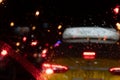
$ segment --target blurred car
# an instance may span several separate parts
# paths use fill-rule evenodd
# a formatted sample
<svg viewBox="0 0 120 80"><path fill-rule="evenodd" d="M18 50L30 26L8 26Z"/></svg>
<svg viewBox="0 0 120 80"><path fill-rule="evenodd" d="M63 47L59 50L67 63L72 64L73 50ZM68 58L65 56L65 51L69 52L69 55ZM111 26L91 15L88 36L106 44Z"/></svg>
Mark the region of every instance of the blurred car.
<svg viewBox="0 0 120 80"><path fill-rule="evenodd" d="M49 60L42 64L42 73L46 79L47 80L119 80L120 78L120 51L119 38L119 34L115 29L111 28L93 27L68 27L70 28L66 28L63 33L63 42L58 46L53 49L53 51L51 51L51 56Z"/></svg>
<svg viewBox="0 0 120 80"><path fill-rule="evenodd" d="M45 79L41 76L40 71L41 70L37 69L37 67L25 57L21 55L22 54L16 52L10 45L3 41L0 41L0 80L43 80Z"/></svg>
<svg viewBox="0 0 120 80"><path fill-rule="evenodd" d="M70 27L65 29L63 33L62 42L58 41L58 43L54 48L49 50L49 54L48 49L44 49L41 53L41 55L44 59L43 61L39 60L37 62L34 60L39 58L31 58L34 56L30 55L27 57L17 52L9 45L6 42L0 41L0 80L62 80L60 79L67 80L118 80L120 77L120 65L119 67L120 62L120 58L119 54L120 50L119 41L119 32L112 28L92 27L87 27Z"/></svg>

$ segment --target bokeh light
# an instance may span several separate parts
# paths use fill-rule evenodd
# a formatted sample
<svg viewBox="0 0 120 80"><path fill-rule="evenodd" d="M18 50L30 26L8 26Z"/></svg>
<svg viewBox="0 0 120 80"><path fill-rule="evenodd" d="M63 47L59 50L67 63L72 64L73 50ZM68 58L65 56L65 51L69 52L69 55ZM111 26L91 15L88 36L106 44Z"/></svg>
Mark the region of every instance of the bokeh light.
<svg viewBox="0 0 120 80"><path fill-rule="evenodd" d="M39 10L38 12L37 10L35 13L35 16L39 16L40 14Z"/></svg>
<svg viewBox="0 0 120 80"><path fill-rule="evenodd" d="M117 22L116 25L117 29L120 30L120 23Z"/></svg>
<svg viewBox="0 0 120 80"><path fill-rule="evenodd" d="M33 25L32 30L35 30L36 28L36 26L34 26Z"/></svg>
<svg viewBox="0 0 120 80"><path fill-rule="evenodd" d="M11 22L10 25L12 28L14 26L14 22Z"/></svg>
<svg viewBox="0 0 120 80"><path fill-rule="evenodd" d="M62 27L62 25L58 25L58 29L61 29Z"/></svg>
<svg viewBox="0 0 120 80"><path fill-rule="evenodd" d="M0 0L0 3L4 2L2 1L4 0Z"/></svg>
<svg viewBox="0 0 120 80"><path fill-rule="evenodd" d="M17 41L16 46L20 46L20 42L18 42Z"/></svg>

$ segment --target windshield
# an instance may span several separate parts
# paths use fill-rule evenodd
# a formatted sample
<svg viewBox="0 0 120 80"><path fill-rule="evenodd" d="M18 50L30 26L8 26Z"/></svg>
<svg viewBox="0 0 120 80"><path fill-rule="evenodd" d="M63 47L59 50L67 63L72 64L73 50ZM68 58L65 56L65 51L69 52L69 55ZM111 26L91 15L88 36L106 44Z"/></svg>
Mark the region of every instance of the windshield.
<svg viewBox="0 0 120 80"><path fill-rule="evenodd" d="M13 80L20 80L18 79L24 80L25 76L26 77L25 79L30 78L27 80L42 79L39 77L43 77L46 79L44 80L49 80L50 77L45 78L47 76L43 76L43 74L45 71L42 66L45 62L49 62L56 61L61 58L61 62L64 62L65 59L68 59L68 62L63 63L68 66L69 59L72 58L75 62L77 58L82 60L81 61L87 60L85 58L86 54L90 54L86 57L91 59L90 55L95 56L93 60L101 60L100 64L101 63L106 59L108 60L108 63L112 63L109 60L118 60L119 63L120 56L120 18L119 20L120 14L120 5L118 0L99 0L93 1L83 0L77 1L69 0L71 1L65 0L0 0L0 80L6 76L1 76L3 72L3 75L8 75ZM82 80L82 78L77 79L77 77L81 77L78 75L75 79L73 78L66 77L66 79L73 80ZM113 67L108 65L102 64L108 68ZM84 78L84 80L91 80L94 78L92 77L89 79ZM63 79L54 78L56 79L51 79L54 80L61 80ZM22 77L24 78L23 79L19 78L22 76L20 75L27 75ZM111 80L107 78L103 80ZM64 79L66 75L69 76L68 74L64 75ZM113 61L113 63L118 64L118 63L117 63ZM58 70L59 73L63 72ZM96 65L100 67L102 66L100 65ZM67 71L68 68L65 67ZM50 68L47 73L49 73ZM6 73L9 71L11 73ZM88 52L89 53L84 53L84 52ZM74 67L74 64L71 66ZM61 68L61 66L59 67L56 68ZM81 64L78 66L82 66ZM26 70L24 73L24 69ZM56 65L53 66L56 67ZM52 69L51 72L52 74ZM103 78L106 76L102 77Z"/></svg>

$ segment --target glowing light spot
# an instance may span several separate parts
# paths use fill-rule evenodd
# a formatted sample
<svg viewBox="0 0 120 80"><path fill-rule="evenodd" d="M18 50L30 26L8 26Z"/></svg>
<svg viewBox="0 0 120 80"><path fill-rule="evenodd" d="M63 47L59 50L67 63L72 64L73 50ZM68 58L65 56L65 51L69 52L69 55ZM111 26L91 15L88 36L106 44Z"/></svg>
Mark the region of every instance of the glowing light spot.
<svg viewBox="0 0 120 80"><path fill-rule="evenodd" d="M60 35L62 35L62 32L57 33Z"/></svg>
<svg viewBox="0 0 120 80"><path fill-rule="evenodd" d="M62 25L60 25L59 24L58 29L61 29L62 27Z"/></svg>
<svg viewBox="0 0 120 80"><path fill-rule="evenodd" d="M45 49L41 52L43 53L47 53L47 49Z"/></svg>
<svg viewBox="0 0 120 80"><path fill-rule="evenodd" d="M42 52L41 57L43 57L43 58L47 56L46 54L48 50L46 49L45 48Z"/></svg>
<svg viewBox="0 0 120 80"><path fill-rule="evenodd" d="M61 43L61 41L59 40L55 43L54 47L58 47Z"/></svg>
<svg viewBox="0 0 120 80"><path fill-rule="evenodd" d="M120 45L120 43L118 42L115 44Z"/></svg>
<svg viewBox="0 0 120 80"><path fill-rule="evenodd" d="M23 37L23 42L26 42L27 38L28 37Z"/></svg>
<svg viewBox="0 0 120 80"><path fill-rule="evenodd" d="M120 23L116 23L116 26L119 31L120 29Z"/></svg>
<svg viewBox="0 0 120 80"><path fill-rule="evenodd" d="M50 32L50 30L47 31Z"/></svg>
<svg viewBox="0 0 120 80"><path fill-rule="evenodd" d="M53 46L50 46L50 49L53 49Z"/></svg>
<svg viewBox="0 0 120 80"><path fill-rule="evenodd" d="M10 25L12 28L14 26L14 22L11 22Z"/></svg>
<svg viewBox="0 0 120 80"><path fill-rule="evenodd" d="M86 59L95 59L95 57L96 53L94 52L83 52L83 58Z"/></svg>
<svg viewBox="0 0 120 80"><path fill-rule="evenodd" d="M104 36L103 40L106 41L107 40L107 36Z"/></svg>
<svg viewBox="0 0 120 80"><path fill-rule="evenodd" d="M32 34L31 37L32 38L36 37Z"/></svg>
<svg viewBox="0 0 120 80"><path fill-rule="evenodd" d="M48 74L53 74L55 72L53 70L49 68L50 69L46 69L45 73Z"/></svg>
<svg viewBox="0 0 120 80"><path fill-rule="evenodd" d="M2 50L1 52L1 56L2 55L4 56L8 54L7 50Z"/></svg>
<svg viewBox="0 0 120 80"><path fill-rule="evenodd" d="M34 26L33 25L32 30L35 30L36 28L36 26Z"/></svg>
<svg viewBox="0 0 120 80"><path fill-rule="evenodd" d="M21 50L19 49L17 49L16 52L17 53Z"/></svg>
<svg viewBox="0 0 120 80"><path fill-rule="evenodd" d="M36 11L35 14L35 16L39 16L40 12L38 11Z"/></svg>
<svg viewBox="0 0 120 80"><path fill-rule="evenodd" d="M4 0L0 0L0 3L4 2L2 1Z"/></svg>
<svg viewBox="0 0 120 80"><path fill-rule="evenodd" d="M34 53L33 56L34 57L36 58L38 56L37 53Z"/></svg>
<svg viewBox="0 0 120 80"><path fill-rule="evenodd" d="M59 40L56 42L59 44L61 44L61 41Z"/></svg>
<svg viewBox="0 0 120 80"><path fill-rule="evenodd" d="M20 46L20 42L18 42L17 41L16 46Z"/></svg>
<svg viewBox="0 0 120 80"><path fill-rule="evenodd" d="M119 12L119 6L116 6L113 10L115 14L118 14Z"/></svg>
<svg viewBox="0 0 120 80"><path fill-rule="evenodd" d="M38 42L36 41L32 41L31 44L31 46L36 46Z"/></svg>

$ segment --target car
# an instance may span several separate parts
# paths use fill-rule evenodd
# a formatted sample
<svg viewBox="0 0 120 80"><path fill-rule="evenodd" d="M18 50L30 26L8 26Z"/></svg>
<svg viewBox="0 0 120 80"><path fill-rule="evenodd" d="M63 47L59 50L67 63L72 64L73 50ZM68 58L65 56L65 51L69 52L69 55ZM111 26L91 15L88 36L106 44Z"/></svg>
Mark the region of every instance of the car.
<svg viewBox="0 0 120 80"><path fill-rule="evenodd" d="M41 73L39 69L31 62L30 61L30 60L24 57L19 53L18 53L7 43L3 41L0 41L0 80L46 80L41 76L40 72Z"/></svg>
<svg viewBox="0 0 120 80"><path fill-rule="evenodd" d="M79 0L39 0L0 0L0 58L0 80L120 80L120 7L119 0Z"/></svg>
<svg viewBox="0 0 120 80"><path fill-rule="evenodd" d="M120 50L119 41L119 34L115 29L111 28L107 29L102 27L96 27L92 26L88 27L89 26L83 27L79 26L81 27L70 27L65 29L63 33L62 41L60 45L56 47L51 51L51 55L50 59L45 61L42 66L42 72L44 76L45 76L47 80L116 80L120 79L120 58L119 54ZM103 38L106 36L106 39Z"/></svg>

